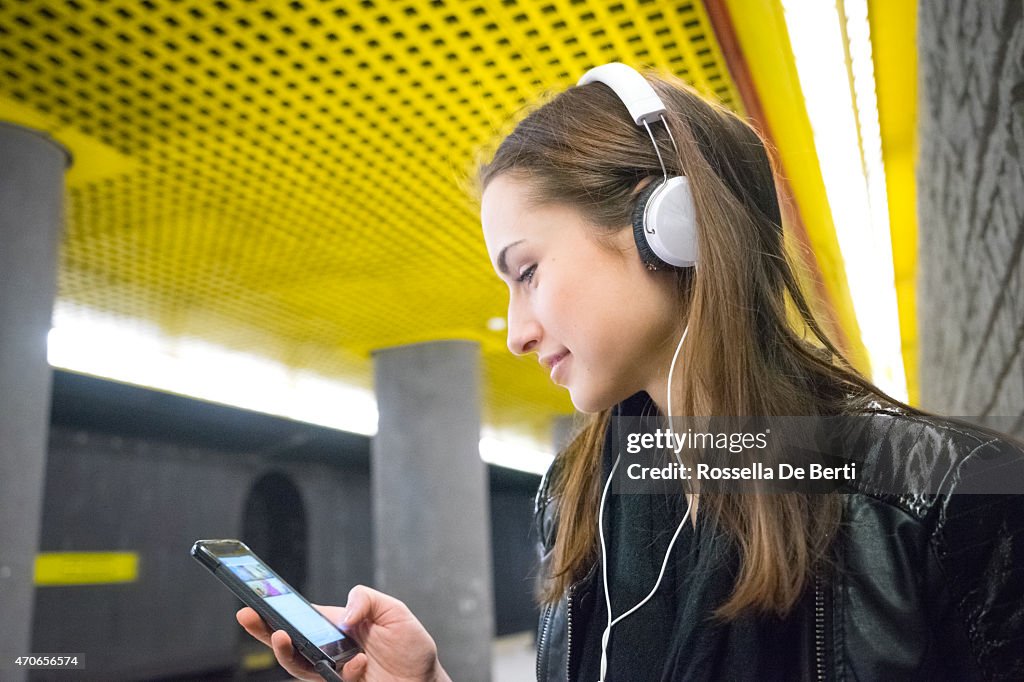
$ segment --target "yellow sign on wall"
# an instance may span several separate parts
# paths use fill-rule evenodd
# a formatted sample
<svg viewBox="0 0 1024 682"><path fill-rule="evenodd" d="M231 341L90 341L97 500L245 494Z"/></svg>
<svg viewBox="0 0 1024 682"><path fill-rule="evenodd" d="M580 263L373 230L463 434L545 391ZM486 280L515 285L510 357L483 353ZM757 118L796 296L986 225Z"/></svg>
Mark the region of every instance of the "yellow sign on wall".
<svg viewBox="0 0 1024 682"><path fill-rule="evenodd" d="M255 651L244 655L241 660L241 666L243 670L250 671L264 670L272 667L276 664L276 660L272 651L264 647L262 651Z"/></svg>
<svg viewBox="0 0 1024 682"><path fill-rule="evenodd" d="M38 554L35 563L35 585L42 586L90 585L135 582L138 578L139 557L137 553L131 552L51 552Z"/></svg>

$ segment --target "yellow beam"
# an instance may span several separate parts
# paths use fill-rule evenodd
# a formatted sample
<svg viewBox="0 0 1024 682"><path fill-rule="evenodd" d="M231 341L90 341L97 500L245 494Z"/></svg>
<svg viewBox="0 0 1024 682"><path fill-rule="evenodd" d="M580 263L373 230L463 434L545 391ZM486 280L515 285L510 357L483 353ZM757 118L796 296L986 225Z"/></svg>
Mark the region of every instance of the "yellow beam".
<svg viewBox="0 0 1024 682"><path fill-rule="evenodd" d="M864 374L870 377L869 360L861 338L823 180L781 4L776 0L725 0L739 44L750 70L778 156L804 223L810 245L818 261L824 285L839 323L847 336L849 361Z"/></svg>
<svg viewBox="0 0 1024 682"><path fill-rule="evenodd" d="M885 168L895 281L903 357L910 404L919 402L917 316L916 311L917 224L915 162L917 155L916 121L917 83L916 6L915 0L868 0L868 10L881 134L883 163Z"/></svg>

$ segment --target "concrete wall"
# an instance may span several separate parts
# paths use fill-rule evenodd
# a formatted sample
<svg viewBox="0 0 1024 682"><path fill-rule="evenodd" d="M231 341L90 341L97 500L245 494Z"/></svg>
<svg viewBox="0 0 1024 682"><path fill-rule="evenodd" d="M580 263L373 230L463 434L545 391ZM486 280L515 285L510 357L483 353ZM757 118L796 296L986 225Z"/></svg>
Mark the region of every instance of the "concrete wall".
<svg viewBox="0 0 1024 682"><path fill-rule="evenodd" d="M945 413L964 416L1010 415L998 424L1024 434L1024 133L1024 5L1018 0L922 0L919 4L918 48L920 77L918 186L919 218L919 312L921 348L921 399L924 407Z"/></svg>

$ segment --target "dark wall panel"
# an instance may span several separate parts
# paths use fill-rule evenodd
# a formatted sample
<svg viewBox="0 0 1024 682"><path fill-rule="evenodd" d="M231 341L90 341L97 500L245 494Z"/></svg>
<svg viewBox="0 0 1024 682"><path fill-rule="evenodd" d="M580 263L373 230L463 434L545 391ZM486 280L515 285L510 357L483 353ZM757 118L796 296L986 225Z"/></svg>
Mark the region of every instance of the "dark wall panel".
<svg viewBox="0 0 1024 682"><path fill-rule="evenodd" d="M536 574L537 562L534 546L534 536L531 531L532 515L532 490L514 489L509 490L492 489L491 498L492 520L492 550L493 554L496 630L498 636L536 629L538 612L534 602L534 582Z"/></svg>
<svg viewBox="0 0 1024 682"><path fill-rule="evenodd" d="M37 593L33 651L86 653L87 668L80 679L137 679L233 665L242 632L233 619L237 601L188 555L189 547L198 538L241 536L246 499L253 483L267 471L280 471L291 477L304 499L308 521L309 578L305 593L315 602L344 603L348 585L372 580L368 472L354 467L341 468L313 462L273 462L264 457L208 450L56 427L51 433L41 551L136 551L140 557L139 581L130 584L40 588Z"/></svg>

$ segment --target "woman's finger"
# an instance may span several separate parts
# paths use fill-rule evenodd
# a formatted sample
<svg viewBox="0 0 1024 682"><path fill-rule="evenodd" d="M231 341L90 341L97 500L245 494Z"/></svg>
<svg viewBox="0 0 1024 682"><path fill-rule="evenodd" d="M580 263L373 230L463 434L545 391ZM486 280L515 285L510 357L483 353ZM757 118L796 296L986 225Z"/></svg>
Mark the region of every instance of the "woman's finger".
<svg viewBox="0 0 1024 682"><path fill-rule="evenodd" d="M243 628L251 635L259 641L269 647L270 645L271 631L259 615L251 607L245 607L236 612L236 619Z"/></svg>
<svg viewBox="0 0 1024 682"><path fill-rule="evenodd" d="M271 645L279 664L292 676L302 680L321 680L320 676L306 659L293 648L288 633L282 630L278 630L271 635Z"/></svg>
<svg viewBox="0 0 1024 682"><path fill-rule="evenodd" d="M360 585L356 585L350 591L345 609L346 613L343 625L350 626L357 624L364 618L369 609L369 602L368 595L363 594L364 587Z"/></svg>
<svg viewBox="0 0 1024 682"><path fill-rule="evenodd" d="M347 615L347 611L345 607L331 606L327 606L316 604L312 604L312 606L332 623L339 627Z"/></svg>
<svg viewBox="0 0 1024 682"><path fill-rule="evenodd" d="M341 675L345 682L360 682L363 678L367 670L368 664L368 660L365 653L359 653L347 662L342 668Z"/></svg>
<svg viewBox="0 0 1024 682"><path fill-rule="evenodd" d="M356 585L350 591L345 609L345 616L343 624L346 628L358 624L364 620L369 619L373 622L378 622L382 615L397 601L378 591L362 585Z"/></svg>

